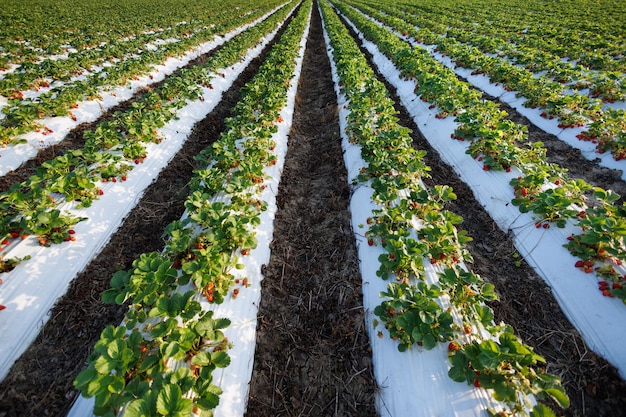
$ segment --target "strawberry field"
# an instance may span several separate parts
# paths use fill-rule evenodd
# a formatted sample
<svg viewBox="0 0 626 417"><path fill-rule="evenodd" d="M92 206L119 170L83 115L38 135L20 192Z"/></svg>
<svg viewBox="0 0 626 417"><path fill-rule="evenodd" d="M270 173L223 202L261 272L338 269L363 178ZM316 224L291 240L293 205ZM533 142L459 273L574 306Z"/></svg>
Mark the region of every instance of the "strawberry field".
<svg viewBox="0 0 626 417"><path fill-rule="evenodd" d="M625 170L626 136L623 1L554 3L493 0L383 2L376 0L309 1L151 2L112 0L95 4L0 1L0 207L3 211L0 223L0 415L83 416L278 416L433 416L619 416L626 410L626 249Z"/></svg>

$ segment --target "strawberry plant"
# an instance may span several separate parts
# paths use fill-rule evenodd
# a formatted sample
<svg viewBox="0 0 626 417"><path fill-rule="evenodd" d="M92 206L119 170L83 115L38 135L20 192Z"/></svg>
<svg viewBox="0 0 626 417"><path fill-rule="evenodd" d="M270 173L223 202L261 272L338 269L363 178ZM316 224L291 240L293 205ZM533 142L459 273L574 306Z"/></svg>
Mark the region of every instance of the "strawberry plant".
<svg viewBox="0 0 626 417"><path fill-rule="evenodd" d="M405 351L415 344L428 349L434 348L437 342L443 342L449 340L453 334L453 319L449 311L444 311L434 299L440 295L440 289L436 286L420 282L416 285L411 286L404 284L389 284L387 291L380 294L386 299L374 309L374 314L382 319L392 339L398 341L398 351Z"/></svg>
<svg viewBox="0 0 626 417"><path fill-rule="evenodd" d="M153 326L146 335L135 328L109 326L102 333L89 360L91 365L77 376L74 384L84 396L95 397L94 414L102 416L116 415L125 407L124 416L155 415L189 415L196 410L209 411L217 406L221 390L213 384L212 373L215 369L227 367L231 360L226 352L229 343L221 331L230 324L229 319L214 319L211 311L198 314L200 308L198 302L189 302L180 310L193 318L184 319L180 322L166 313L170 313L168 306L175 302L176 298L167 302L162 302L152 317L167 316L165 320ZM172 361L185 361L189 366L176 369L172 366ZM192 393L191 398L187 395L188 391Z"/></svg>
<svg viewBox="0 0 626 417"><path fill-rule="evenodd" d="M549 408L542 404L534 405L530 398L530 394L540 399L549 398L555 400L558 405L566 409L569 405L569 399L560 384L560 380L557 376L546 373L535 365L546 361L541 357L534 353L532 349L520 342L509 327L505 326L499 333L495 340L473 341L451 352L450 359L452 366L449 371L449 377L458 382L466 382L474 386L493 390L495 398L501 401L509 408L503 414L493 410L488 411L491 416L526 416L549 415L553 413Z"/></svg>

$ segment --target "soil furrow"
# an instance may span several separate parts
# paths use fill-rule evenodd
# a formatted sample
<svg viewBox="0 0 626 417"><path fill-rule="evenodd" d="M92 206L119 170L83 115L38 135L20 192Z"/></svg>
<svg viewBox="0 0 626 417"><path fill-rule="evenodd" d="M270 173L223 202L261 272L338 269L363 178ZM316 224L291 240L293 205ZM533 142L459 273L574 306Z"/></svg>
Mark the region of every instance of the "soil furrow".
<svg viewBox="0 0 626 417"><path fill-rule="evenodd" d="M122 113L130 109L133 103L138 102L149 92L158 89L168 78L178 76L182 71L196 66L205 64L208 59L224 47L226 43L214 47L214 49L190 61L185 65L177 69L160 81L147 85L139 90L129 99L119 103L103 112L103 114L94 121L87 123L81 123L69 132L63 140L57 143L39 150L36 156L24 162L21 166L14 170L9 172L0 178L0 193L8 191L13 184L25 181L33 174L40 165L70 151L84 148L85 140L83 136L86 131L94 130L98 125L104 122L113 120L116 113Z"/></svg>
<svg viewBox="0 0 626 417"><path fill-rule="evenodd" d="M67 413L78 393L73 387L73 379L85 366L88 357L101 332L107 325L120 323L128 307L102 304L100 294L109 287L110 277L119 269L130 269L133 261L143 253L162 250L165 244L161 236L169 223L180 218L184 210L184 202L189 193L188 184L193 175L193 170L201 168L194 159L197 154L218 139L225 127L224 121L240 98L240 90L257 72L269 52L291 20L291 17L281 28L277 35L258 57L254 59L224 95L215 109L203 120L195 125L193 132L168 166L151 185L103 250L72 282L65 296L60 299L50 313L50 318L35 341L13 366L9 374L0 384L0 417L42 416L61 416Z"/></svg>
<svg viewBox="0 0 626 417"><path fill-rule="evenodd" d="M621 177L621 170L612 169L599 165L599 158L592 160L585 158L580 150L561 140L556 136L547 132L536 126L514 108L495 97L490 95L476 87L464 77L457 74L456 78L465 83L471 88L480 92L484 98L498 104L500 108L508 113L508 118L517 124L526 126L528 130L528 139L529 143L542 142L547 151L546 157L548 162L558 165L567 169L571 178L582 179L592 185L608 190L612 190L621 196L619 203L623 202L626 197L626 182ZM403 40L407 44L411 45L408 40Z"/></svg>
<svg viewBox="0 0 626 417"><path fill-rule="evenodd" d="M528 264L515 257L516 250L509 236L500 230L488 214L475 198L469 186L463 182L449 165L442 161L437 151L433 149L400 101L395 89L378 70L373 62L371 54L364 48L355 32L348 26L352 35L367 58L370 65L376 72L379 80L385 84L395 102L395 107L399 114L400 124L411 129L414 147L428 151L423 161L431 167L430 178L425 178L424 182L431 187L438 184L451 186L457 196L456 200L449 203L447 208L463 217L463 222L458 228L466 230L474 240L467 246L475 260L470 268L496 287L500 300L492 304L496 322L502 322L512 325L518 335L548 361L546 371L560 376L571 401L570 408L559 413L565 416L622 416L626 407L626 382L621 379L616 369L600 356L589 350L582 338L562 312L549 287Z"/></svg>
<svg viewBox="0 0 626 417"><path fill-rule="evenodd" d="M371 352L364 323L358 258L348 210L350 191L343 162L336 101L318 10L314 7L311 28L305 53L288 150L277 199L278 207L270 262L265 268L258 322L256 352L247 411L247 416L376 416L374 405L375 382L372 375Z"/></svg>

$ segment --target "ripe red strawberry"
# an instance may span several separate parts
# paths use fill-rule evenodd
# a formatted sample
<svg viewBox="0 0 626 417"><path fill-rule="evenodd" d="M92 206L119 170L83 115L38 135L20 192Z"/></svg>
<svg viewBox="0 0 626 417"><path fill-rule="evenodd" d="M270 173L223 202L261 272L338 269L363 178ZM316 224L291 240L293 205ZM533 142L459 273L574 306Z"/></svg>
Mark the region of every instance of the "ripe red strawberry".
<svg viewBox="0 0 626 417"><path fill-rule="evenodd" d="M580 268L584 266L584 264L582 260L578 260L577 262L576 260L575 267Z"/></svg>
<svg viewBox="0 0 626 417"><path fill-rule="evenodd" d="M99 189L98 193L99 195L103 195L104 193L105 192L101 189Z"/></svg>
<svg viewBox="0 0 626 417"><path fill-rule="evenodd" d="M448 348L449 351L452 352L459 350L460 348L459 344L456 342L454 341L449 343Z"/></svg>
<svg viewBox="0 0 626 417"><path fill-rule="evenodd" d="M368 239L368 244L369 246L373 246L374 242L373 239Z"/></svg>
<svg viewBox="0 0 626 417"><path fill-rule="evenodd" d="M478 378L476 378L473 383L474 387L479 388L481 388L480 382L479 382Z"/></svg>
<svg viewBox="0 0 626 417"><path fill-rule="evenodd" d="M239 294L239 289L235 288L233 291L233 295L236 296Z"/></svg>
<svg viewBox="0 0 626 417"><path fill-rule="evenodd" d="M246 249L242 249L244 250L241 250L241 254L244 256L248 254L248 251Z"/></svg>

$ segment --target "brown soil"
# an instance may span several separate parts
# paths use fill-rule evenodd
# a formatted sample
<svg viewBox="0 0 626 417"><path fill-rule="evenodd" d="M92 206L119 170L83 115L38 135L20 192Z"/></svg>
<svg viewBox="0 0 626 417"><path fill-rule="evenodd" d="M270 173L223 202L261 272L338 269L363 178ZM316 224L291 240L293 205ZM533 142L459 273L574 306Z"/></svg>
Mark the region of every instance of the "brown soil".
<svg viewBox="0 0 626 417"><path fill-rule="evenodd" d="M336 100L318 12L315 8L305 54L287 156L279 190L271 259L265 270L258 322L257 344L247 412L247 416L375 416L374 393L376 387L372 374L371 353L364 322L361 294L361 282L354 236L350 224L349 202L350 190L342 157Z"/></svg>
<svg viewBox="0 0 626 417"><path fill-rule="evenodd" d="M375 386L362 311L358 262L347 207L350 194L339 144L336 104L316 8L314 11L287 158L279 193L271 260L266 269L259 315L257 348L248 406L248 416L375 416L373 405ZM252 77L265 55L253 62L217 107L196 129L178 155L150 188L99 256L74 280L67 295L58 302L39 337L0 384L0 416L64 416L77 394L71 382L82 368L103 327L120 322L125 308L102 304L99 299L115 269L128 269L140 253L162 249L161 235L166 225L181 216L187 183L196 165L192 157L215 140L223 129L223 121L239 98L239 88ZM432 168L430 184L451 184L459 198L448 207L465 218L462 226L475 239L469 247L475 260L473 270L496 285L501 301L492 304L498 320L512 324L520 336L548 360L548 371L561 375L573 403L565 416L620 416L626 414L626 384L606 361L589 351L580 336L563 315L549 289L528 265L515 266L514 248L508 236L500 231L474 198L472 192L440 158L428 144L402 106L398 105L402 124L413 129L414 146L428 151L425 162ZM592 171L605 172L589 161L569 158L577 152L557 143L548 146L550 156L593 184L617 190L625 186L609 174L607 183L584 175ZM529 126L532 140L542 133ZM540 137L544 143L551 143L549 137Z"/></svg>

